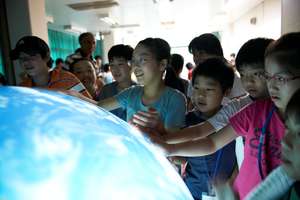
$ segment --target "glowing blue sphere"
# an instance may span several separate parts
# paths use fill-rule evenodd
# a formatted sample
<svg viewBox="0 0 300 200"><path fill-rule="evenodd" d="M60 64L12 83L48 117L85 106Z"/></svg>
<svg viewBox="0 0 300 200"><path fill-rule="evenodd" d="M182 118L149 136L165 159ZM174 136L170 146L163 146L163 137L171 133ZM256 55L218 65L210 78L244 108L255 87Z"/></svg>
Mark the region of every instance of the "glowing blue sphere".
<svg viewBox="0 0 300 200"><path fill-rule="evenodd" d="M172 199L177 200L192 199L190 193L177 173L169 163L144 137L140 132L108 112L86 102L63 94L47 91L16 87L0 87L0 199L17 200L113 200L151 200L158 199L165 200Z"/></svg>

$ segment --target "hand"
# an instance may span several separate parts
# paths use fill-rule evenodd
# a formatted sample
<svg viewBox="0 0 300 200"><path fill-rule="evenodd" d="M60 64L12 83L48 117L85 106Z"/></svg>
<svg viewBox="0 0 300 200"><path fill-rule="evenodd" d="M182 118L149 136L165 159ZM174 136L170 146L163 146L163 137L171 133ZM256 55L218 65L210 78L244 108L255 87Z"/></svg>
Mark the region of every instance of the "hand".
<svg viewBox="0 0 300 200"><path fill-rule="evenodd" d="M157 131L162 135L168 134L167 133L164 127L163 123L160 118L159 114L155 109L151 108L149 108L149 111L139 111L133 116L132 121L134 124L139 126L140 127L155 129Z"/></svg>

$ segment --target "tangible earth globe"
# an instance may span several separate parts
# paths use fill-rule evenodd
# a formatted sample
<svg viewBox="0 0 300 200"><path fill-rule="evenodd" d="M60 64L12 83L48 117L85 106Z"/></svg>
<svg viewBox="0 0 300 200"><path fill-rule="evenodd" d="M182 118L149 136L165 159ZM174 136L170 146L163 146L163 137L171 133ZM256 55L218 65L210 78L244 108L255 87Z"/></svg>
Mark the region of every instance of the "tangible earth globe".
<svg viewBox="0 0 300 200"><path fill-rule="evenodd" d="M98 107L73 97L61 93L18 87L4 87L0 88L0 200L7 200L118 200L152 200L156 199L163 200L183 200L192 198L185 184L166 158L135 128L106 111Z"/></svg>

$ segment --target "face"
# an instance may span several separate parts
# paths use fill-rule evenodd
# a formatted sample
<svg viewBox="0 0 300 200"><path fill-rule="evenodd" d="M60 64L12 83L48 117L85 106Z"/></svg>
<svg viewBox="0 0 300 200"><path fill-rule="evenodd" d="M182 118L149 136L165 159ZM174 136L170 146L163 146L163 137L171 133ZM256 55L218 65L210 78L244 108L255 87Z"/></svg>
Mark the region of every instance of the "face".
<svg viewBox="0 0 300 200"><path fill-rule="evenodd" d="M241 77L241 81L244 88L249 94L252 98L259 99L265 98L269 96L267 86L267 84L264 78L264 74L265 70L262 66L248 65L243 65L239 71Z"/></svg>
<svg viewBox="0 0 300 200"><path fill-rule="evenodd" d="M192 101L196 108L204 114L209 117L215 114L219 109L221 105L222 100L224 96L221 86L219 82L213 79L203 76L197 76L195 79L193 87L192 97Z"/></svg>
<svg viewBox="0 0 300 200"><path fill-rule="evenodd" d="M81 60L74 64L73 68L73 72L76 77L80 80L87 89L94 87L96 80L96 75L95 70L91 62L87 60Z"/></svg>
<svg viewBox="0 0 300 200"><path fill-rule="evenodd" d="M81 47L81 48L84 52L88 53L88 54L93 52L94 51L96 46L95 39L93 35L88 35L84 37L80 43Z"/></svg>
<svg viewBox="0 0 300 200"><path fill-rule="evenodd" d="M210 58L215 57L215 55L209 54L204 51L200 50L200 51L195 49L192 51L193 55L193 59L196 66L197 66L201 63L203 63L206 59Z"/></svg>
<svg viewBox="0 0 300 200"><path fill-rule="evenodd" d="M129 64L126 59L122 58L119 58L115 57L110 61L109 65L110 65L111 72L114 78L117 82L121 82L130 81L131 79L131 68Z"/></svg>
<svg viewBox="0 0 300 200"><path fill-rule="evenodd" d="M40 54L32 55L27 54L23 52L21 52L19 58L20 65L23 67L26 73L27 74L32 77L41 75L42 74L48 74L48 69L47 64L48 60L47 58L43 59L42 58Z"/></svg>
<svg viewBox="0 0 300 200"><path fill-rule="evenodd" d="M265 70L266 72L265 77L267 81L268 90L271 98L272 100L282 114L284 112L288 102L293 94L294 94L296 90L300 88L300 70L291 72L288 71L287 67L281 66L276 62L272 59L268 58L265 63Z"/></svg>
<svg viewBox="0 0 300 200"><path fill-rule="evenodd" d="M282 165L285 170L290 177L294 179L299 181L300 179L300 170L299 172L300 166L300 158L299 154L300 150L300 122L297 123L293 118L294 117L289 117L286 121L286 132L284 137L282 141Z"/></svg>
<svg viewBox="0 0 300 200"><path fill-rule="evenodd" d="M149 49L142 45L138 45L135 49L133 53L131 66L139 84L146 85L156 82L161 79L162 74L165 68L165 66L163 63L156 60L155 55L149 51Z"/></svg>

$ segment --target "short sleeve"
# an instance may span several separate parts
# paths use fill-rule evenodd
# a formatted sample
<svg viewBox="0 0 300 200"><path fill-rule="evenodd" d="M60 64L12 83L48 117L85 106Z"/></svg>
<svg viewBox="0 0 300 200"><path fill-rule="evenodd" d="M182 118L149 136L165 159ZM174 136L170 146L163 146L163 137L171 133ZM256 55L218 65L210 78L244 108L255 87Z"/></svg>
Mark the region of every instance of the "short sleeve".
<svg viewBox="0 0 300 200"><path fill-rule="evenodd" d="M128 88L122 91L115 96L116 98L116 99L123 109L127 109L125 108L127 107L129 98L132 93L133 89L133 87L129 87L131 88Z"/></svg>
<svg viewBox="0 0 300 200"><path fill-rule="evenodd" d="M245 107L229 119L230 124L238 135L245 136L247 135L248 131L252 125L255 115L256 103L255 105L255 102Z"/></svg>
<svg viewBox="0 0 300 200"><path fill-rule="evenodd" d="M226 126L229 122L229 118L231 117L239 111L244 107L252 102L251 98L248 96L243 98L233 100L226 105L216 114L212 117L207 120L214 128L217 132L218 131Z"/></svg>
<svg viewBox="0 0 300 200"><path fill-rule="evenodd" d="M169 103L166 117L165 122L165 127L170 130L177 130L185 126L185 122L186 106L186 99L182 93L176 92L170 97L170 103Z"/></svg>

